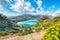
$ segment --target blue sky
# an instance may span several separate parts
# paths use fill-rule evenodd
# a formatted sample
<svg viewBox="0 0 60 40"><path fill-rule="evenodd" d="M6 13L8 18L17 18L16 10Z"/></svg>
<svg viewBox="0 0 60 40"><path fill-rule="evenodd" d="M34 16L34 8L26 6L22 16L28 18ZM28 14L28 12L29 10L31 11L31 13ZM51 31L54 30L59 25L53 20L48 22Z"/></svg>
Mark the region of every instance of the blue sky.
<svg viewBox="0 0 60 40"><path fill-rule="evenodd" d="M49 9L50 6L52 9L52 6L55 6L55 10L60 9L60 0L41 0L42 2L42 7L46 9L44 9L45 11ZM38 6L34 0L30 1L32 0L25 0L25 1L29 2L27 1L31 2L31 5L35 8L39 7ZM36 0L36 1L37 1L38 0ZM51 9L50 8L50 10L51 10Z"/></svg>
<svg viewBox="0 0 60 40"><path fill-rule="evenodd" d="M26 14L39 15L44 15L45 14L55 16L60 16L60 0L0 0L0 13L4 14L2 15L11 16L17 16L22 14Z"/></svg>

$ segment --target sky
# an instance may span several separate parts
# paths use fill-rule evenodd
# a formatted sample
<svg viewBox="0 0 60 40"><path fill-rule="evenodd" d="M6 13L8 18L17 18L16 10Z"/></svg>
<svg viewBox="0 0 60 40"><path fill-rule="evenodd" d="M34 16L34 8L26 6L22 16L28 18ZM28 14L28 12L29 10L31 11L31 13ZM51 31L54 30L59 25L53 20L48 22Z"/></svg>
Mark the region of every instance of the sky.
<svg viewBox="0 0 60 40"><path fill-rule="evenodd" d="M4 15L9 17L12 16L16 16L25 14L36 15L47 15L56 16L60 16L60 0L0 0L0 13Z"/></svg>

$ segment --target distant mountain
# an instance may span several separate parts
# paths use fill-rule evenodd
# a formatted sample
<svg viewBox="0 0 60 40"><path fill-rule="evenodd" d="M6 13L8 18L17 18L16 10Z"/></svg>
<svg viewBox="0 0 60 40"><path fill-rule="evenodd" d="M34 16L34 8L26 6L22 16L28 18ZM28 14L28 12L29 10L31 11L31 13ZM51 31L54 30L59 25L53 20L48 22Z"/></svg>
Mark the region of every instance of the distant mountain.
<svg viewBox="0 0 60 40"><path fill-rule="evenodd" d="M41 17L41 15L35 15L27 14L23 14L23 15L12 17L10 17L10 20L13 21L18 22L19 21L23 21L27 20L32 19L32 18L37 19Z"/></svg>
<svg viewBox="0 0 60 40"><path fill-rule="evenodd" d="M31 19L39 19L43 17L45 15L34 15L28 14L24 14L22 15L11 17L9 18L13 21L19 22L17 21L23 21ZM45 16L53 18L52 17L51 15L46 15Z"/></svg>
<svg viewBox="0 0 60 40"><path fill-rule="evenodd" d="M10 18L39 18L43 15L35 15L27 14L23 14L23 15L12 17Z"/></svg>

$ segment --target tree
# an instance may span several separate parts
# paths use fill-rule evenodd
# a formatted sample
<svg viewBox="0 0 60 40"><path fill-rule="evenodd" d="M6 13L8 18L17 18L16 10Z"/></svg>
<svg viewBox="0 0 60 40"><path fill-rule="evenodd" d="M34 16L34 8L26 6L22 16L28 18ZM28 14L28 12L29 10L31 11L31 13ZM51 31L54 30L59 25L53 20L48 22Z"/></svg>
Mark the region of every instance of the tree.
<svg viewBox="0 0 60 40"><path fill-rule="evenodd" d="M5 16L1 14L0 15L0 27L11 27L12 25L12 24L9 19Z"/></svg>
<svg viewBox="0 0 60 40"><path fill-rule="evenodd" d="M0 15L0 20L7 20L7 17L1 14Z"/></svg>

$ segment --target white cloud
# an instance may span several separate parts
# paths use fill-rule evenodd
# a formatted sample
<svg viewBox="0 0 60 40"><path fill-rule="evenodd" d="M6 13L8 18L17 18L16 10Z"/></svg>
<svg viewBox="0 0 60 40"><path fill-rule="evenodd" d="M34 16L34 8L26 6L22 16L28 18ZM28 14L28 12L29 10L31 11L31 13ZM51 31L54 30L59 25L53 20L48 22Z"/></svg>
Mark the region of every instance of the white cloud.
<svg viewBox="0 0 60 40"><path fill-rule="evenodd" d="M2 6L3 5L0 5L0 9Z"/></svg>
<svg viewBox="0 0 60 40"><path fill-rule="evenodd" d="M21 14L18 13L15 14L15 13L6 12L3 7L4 6L0 5L0 14L2 14L9 17L12 16L17 16Z"/></svg>
<svg viewBox="0 0 60 40"><path fill-rule="evenodd" d="M14 10L19 12L20 13L24 14L27 13L25 14L37 15L48 15L55 16L60 15L60 10L58 10L55 12L51 13L50 9L53 11L53 10L55 7L53 4L52 6L48 8L48 11L44 11L44 8L42 6L42 0L38 0L38 1L35 0L36 4L37 2L38 8L36 9L33 7L32 7L30 2L24 2L24 0L15 0L18 2L14 5L12 5L12 9L14 9ZM39 7L40 10L38 10ZM51 9L51 8L52 8L53 9Z"/></svg>
<svg viewBox="0 0 60 40"><path fill-rule="evenodd" d="M34 7L32 7L30 2L24 2L24 0L16 0L18 2L15 5L12 5L11 9L15 10L16 11L23 14L25 13L28 13L28 14L35 14L36 13L37 14L39 14L36 10L38 9L35 9ZM39 0L35 2L37 3L39 9L40 8L41 11L40 12L42 12L42 10L44 10L41 6L42 5L42 1L41 0ZM41 7L41 8L40 7ZM36 11L36 12L35 12Z"/></svg>
<svg viewBox="0 0 60 40"><path fill-rule="evenodd" d="M23 14L26 13L32 13L36 10L31 6L31 3L29 2L24 2L24 0L15 0L18 2L14 5L12 5L11 9L12 9L18 12Z"/></svg>
<svg viewBox="0 0 60 40"><path fill-rule="evenodd" d="M14 0L16 1L15 5L9 4L12 6L9 8L15 11L19 12L19 14L10 13L4 12L0 12L1 13L2 13L7 16L16 16L17 15L26 13L31 14L33 13L35 9L32 7L30 2L24 2L24 0ZM11 0L4 0L9 3L10 3Z"/></svg>
<svg viewBox="0 0 60 40"><path fill-rule="evenodd" d="M46 15L53 16L51 11L47 11L43 13L46 13L43 15Z"/></svg>
<svg viewBox="0 0 60 40"><path fill-rule="evenodd" d="M44 13L45 15L54 16L52 17L60 16L60 9L57 10L53 12L49 11L45 11Z"/></svg>
<svg viewBox="0 0 60 40"><path fill-rule="evenodd" d="M17 14L13 13L5 12L0 11L0 14L2 14L8 17L17 16L21 14Z"/></svg>
<svg viewBox="0 0 60 40"><path fill-rule="evenodd" d="M31 3L29 2L25 2L25 5L29 7L31 6Z"/></svg>
<svg viewBox="0 0 60 40"><path fill-rule="evenodd" d="M3 14L9 17L16 16L21 15L19 14L12 13L14 14L8 13L10 14L7 13L5 14Z"/></svg>
<svg viewBox="0 0 60 40"><path fill-rule="evenodd" d="M35 9L32 7L30 2L25 2L25 6L23 10L27 12L34 12Z"/></svg>
<svg viewBox="0 0 60 40"><path fill-rule="evenodd" d="M11 5L12 7L10 8L18 12L22 11L22 10L24 6L23 7L24 3L24 0L16 0L16 4L15 5Z"/></svg>
<svg viewBox="0 0 60 40"><path fill-rule="evenodd" d="M38 7L41 7L42 5L42 1L40 0L37 1Z"/></svg>
<svg viewBox="0 0 60 40"><path fill-rule="evenodd" d="M60 13L60 9L56 10L55 14L56 13Z"/></svg>
<svg viewBox="0 0 60 40"><path fill-rule="evenodd" d="M0 7L0 11L4 10L1 4Z"/></svg>
<svg viewBox="0 0 60 40"><path fill-rule="evenodd" d="M10 6L9 2L8 2L5 0L0 0L0 5L4 5L2 6L6 5L4 6Z"/></svg>
<svg viewBox="0 0 60 40"><path fill-rule="evenodd" d="M55 16L60 16L60 9L59 9L55 11L52 15Z"/></svg>
<svg viewBox="0 0 60 40"><path fill-rule="evenodd" d="M40 0L36 1L36 2L38 6L36 10L37 14L43 15L44 11L44 8L42 6L42 0ZM39 9L39 10L38 11L38 9Z"/></svg>
<svg viewBox="0 0 60 40"><path fill-rule="evenodd" d="M6 0L6 1L10 3L10 0Z"/></svg>
<svg viewBox="0 0 60 40"><path fill-rule="evenodd" d="M39 0L37 1L35 0L36 3L37 3L38 6L38 8L36 9L34 7L32 7L30 2L24 2L24 0L15 0L16 2L15 5L10 4L11 5L11 8L12 10L19 12L18 14L15 14L15 13L8 13L8 12L4 12L4 13L3 12L0 12L0 13L3 13L4 15L6 15L6 16L17 16L17 15L25 14L26 13L26 14L31 14L31 15L52 15L52 16L57 16L57 15L60 15L60 10L57 10L56 12L53 13L53 14L51 14L51 11L49 11L51 9L51 10L55 8L55 6L53 5L50 8L48 8L48 11L44 11L44 8L42 7L42 0ZM10 3L11 0L6 0L7 1L7 3ZM0 4L0 10L3 10L3 8L2 9ZM40 9L39 11L38 9ZM53 8L51 9L51 8Z"/></svg>
<svg viewBox="0 0 60 40"><path fill-rule="evenodd" d="M53 6L52 4L52 8L55 8L54 4Z"/></svg>

